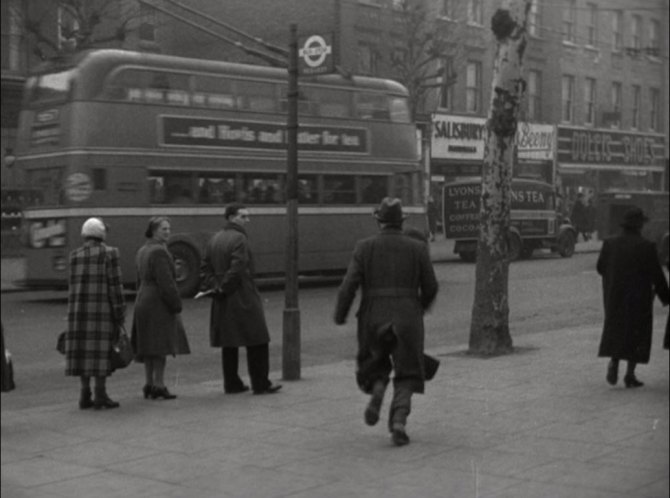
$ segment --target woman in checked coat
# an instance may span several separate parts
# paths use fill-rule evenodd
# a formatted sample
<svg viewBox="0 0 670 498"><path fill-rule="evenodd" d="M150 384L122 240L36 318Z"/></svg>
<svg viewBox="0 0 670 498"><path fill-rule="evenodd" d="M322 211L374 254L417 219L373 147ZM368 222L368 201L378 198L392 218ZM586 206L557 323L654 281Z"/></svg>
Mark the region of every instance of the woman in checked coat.
<svg viewBox="0 0 670 498"><path fill-rule="evenodd" d="M146 380L143 390L144 397L154 399L174 399L177 395L171 394L163 382L167 355L188 354L190 350L181 318L182 303L178 291L175 278L176 271L173 259L166 246L170 233L170 220L166 217L158 216L150 219L145 235L147 241L139 250L136 257L136 263L138 274L138 288L131 336L137 361L144 363Z"/></svg>
<svg viewBox="0 0 670 498"><path fill-rule="evenodd" d="M84 244L69 255L68 327L65 342L66 376L79 376L81 381L80 409L93 408L97 409L118 407L119 403L111 400L106 393L106 379L112 372L110 353L113 343L118 338L119 329L124 323L125 309L118 249L105 244L107 228L99 218L90 218L83 224L81 234L84 239ZM91 376L95 379L95 396L93 400L90 385Z"/></svg>

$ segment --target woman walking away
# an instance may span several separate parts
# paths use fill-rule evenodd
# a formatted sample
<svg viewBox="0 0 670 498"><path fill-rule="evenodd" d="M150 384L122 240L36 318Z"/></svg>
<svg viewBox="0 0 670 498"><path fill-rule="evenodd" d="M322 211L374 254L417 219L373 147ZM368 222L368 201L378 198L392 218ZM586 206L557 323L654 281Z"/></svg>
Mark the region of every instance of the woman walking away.
<svg viewBox="0 0 670 498"><path fill-rule="evenodd" d="M620 360L627 360L627 372L624 378L624 383L627 388L637 388L644 384L635 377L635 368L638 363L645 364L649 362L652 338L653 312L654 295L658 296L664 305L668 305L669 293L668 284L659 261L655 243L647 240L641 235L642 226L649 220L640 208L633 207L625 213L621 225L623 229L621 235L604 240L597 264L597 271L602 277L605 313L605 321L598 356L611 358L607 370L606 381L613 386L618 382L618 369Z"/></svg>
<svg viewBox="0 0 670 498"><path fill-rule="evenodd" d="M108 229L100 218L89 218L82 226L81 235L84 240L83 245L70 253L69 262L68 325L65 341L66 376L79 376L81 382L80 409L109 409L119 407L119 403L110 399L106 391L106 379L112 372L110 357L111 348L117 338L125 317L125 303L123 293L118 249L104 244ZM95 396L93 400L90 385L91 376L95 379Z"/></svg>
<svg viewBox="0 0 670 498"><path fill-rule="evenodd" d="M166 245L170 232L171 225L167 217L158 216L150 219L145 235L148 240L139 250L136 257L136 263L138 274L138 291L136 299L132 332L132 341L137 361L144 363L146 380L143 390L144 399L173 399L177 396L169 392L163 381L167 355L189 354L190 350L181 318L182 305L175 279L175 265Z"/></svg>

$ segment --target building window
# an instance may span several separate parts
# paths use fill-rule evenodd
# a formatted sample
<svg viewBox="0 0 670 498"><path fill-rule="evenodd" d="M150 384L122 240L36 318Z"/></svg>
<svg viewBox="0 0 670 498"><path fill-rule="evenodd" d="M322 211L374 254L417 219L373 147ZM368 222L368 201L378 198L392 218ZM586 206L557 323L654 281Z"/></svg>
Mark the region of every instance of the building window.
<svg viewBox="0 0 670 498"><path fill-rule="evenodd" d="M585 114L584 119L585 124L593 126L595 123L596 90L596 80L592 78L585 78L584 93Z"/></svg>
<svg viewBox="0 0 670 498"><path fill-rule="evenodd" d="M635 51L642 49L642 42L641 38L642 30L642 18L638 15L632 15L631 34L631 39L632 47Z"/></svg>
<svg viewBox="0 0 670 498"><path fill-rule="evenodd" d="M596 47L598 42L598 32L597 28L598 22L598 10L597 5L593 4L587 4L587 45L592 47Z"/></svg>
<svg viewBox="0 0 670 498"><path fill-rule="evenodd" d="M481 75L481 62L474 61L470 61L467 63L466 74L466 112L476 113L481 111L481 92L482 88Z"/></svg>
<svg viewBox="0 0 670 498"><path fill-rule="evenodd" d="M531 0L531 4L528 18L529 34L532 36L539 37L540 35L541 21L539 7L539 0Z"/></svg>
<svg viewBox="0 0 670 498"><path fill-rule="evenodd" d="M140 40L147 41L155 41L156 37L155 28L157 24L157 10L143 3L140 3L139 10L139 19L140 21L138 34Z"/></svg>
<svg viewBox="0 0 670 498"><path fill-rule="evenodd" d="M78 18L76 17L76 13L69 7L64 5L58 6L58 50L64 50L68 49L72 50L77 47L77 39L80 27Z"/></svg>
<svg viewBox="0 0 670 498"><path fill-rule="evenodd" d="M542 118L541 113L541 72L534 70L530 70L528 73L527 89L528 87L528 106L527 119L530 121L541 121Z"/></svg>
<svg viewBox="0 0 670 498"><path fill-rule="evenodd" d="M648 47L647 54L651 56L658 57L660 54L660 41L659 37L660 29L660 25L659 21L655 20L651 20L649 28L649 42Z"/></svg>
<svg viewBox="0 0 670 498"><path fill-rule="evenodd" d="M21 48L24 28L23 27L22 2L19 0L11 0L8 3L8 36L2 35L3 44L2 57L2 69L14 72L19 72L23 69ZM5 55L7 55L7 59L5 62Z"/></svg>
<svg viewBox="0 0 670 498"><path fill-rule="evenodd" d="M357 53L357 65L359 73L365 75L372 75L376 74L377 70L378 55L375 47L373 44L365 43L359 43Z"/></svg>
<svg viewBox="0 0 670 498"><path fill-rule="evenodd" d="M620 82L613 82L611 86L611 95L610 100L612 116L613 118L611 124L612 127L619 127L621 122L621 110L622 90L622 86Z"/></svg>
<svg viewBox="0 0 670 498"><path fill-rule="evenodd" d="M639 125L641 98L641 89L639 85L633 85L632 90L632 106L631 127L635 129L639 129Z"/></svg>
<svg viewBox="0 0 670 498"><path fill-rule="evenodd" d="M440 15L448 19L455 20L456 18L456 0L442 0L441 4Z"/></svg>
<svg viewBox="0 0 670 498"><path fill-rule="evenodd" d="M573 43L575 43L575 32L576 10L576 0L564 0L563 11L563 41Z"/></svg>
<svg viewBox="0 0 670 498"><path fill-rule="evenodd" d="M661 131L660 120L660 111L661 107L660 96L660 90L656 88L650 88L649 92L650 100L650 123L649 125L650 131L655 131L657 132Z"/></svg>
<svg viewBox="0 0 670 498"><path fill-rule="evenodd" d="M439 106L446 109L452 109L453 103L453 88L455 83L456 77L453 58L449 57L443 60L443 65L440 90L440 99Z"/></svg>
<svg viewBox="0 0 670 498"><path fill-rule="evenodd" d="M613 11L612 14L612 50L619 53L623 48L623 34L622 30L623 24L623 15L622 11Z"/></svg>
<svg viewBox="0 0 670 498"><path fill-rule="evenodd" d="M573 120L574 92L574 76L570 75L564 75L562 78L562 106L561 121L567 123L571 123Z"/></svg>
<svg viewBox="0 0 670 498"><path fill-rule="evenodd" d="M483 23L483 0L468 0L468 22L473 24L482 25Z"/></svg>

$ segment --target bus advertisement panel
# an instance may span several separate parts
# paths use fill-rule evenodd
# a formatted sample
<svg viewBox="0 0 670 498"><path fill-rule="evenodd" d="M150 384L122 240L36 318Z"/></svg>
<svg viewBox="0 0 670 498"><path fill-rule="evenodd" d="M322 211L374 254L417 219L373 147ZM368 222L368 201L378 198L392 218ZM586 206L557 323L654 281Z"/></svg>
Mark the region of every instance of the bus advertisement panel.
<svg viewBox="0 0 670 498"><path fill-rule="evenodd" d="M67 253L80 244L79 228L86 218L99 215L112 227L108 242L120 248L125 284L135 283L134 257L149 217L156 215L171 216L173 236L168 243L178 265L178 281L185 296L197 289L201 249L209 236L223 225L222 215L225 204L235 201L248 204L254 220L248 228L260 275L282 276L286 233L286 149L287 71L282 69L115 50L96 50L75 55L73 59L48 63L27 80L17 140L17 163L25 169L29 186L41 192L40 203L27 207L24 214L28 285L66 285ZM326 75L301 80L299 103L299 270L301 274L327 274L344 271L355 241L375 231L372 211L385 195L400 196L414 226L425 227L422 187L422 170L417 151L416 126L410 119L407 90L395 82L375 78Z"/></svg>

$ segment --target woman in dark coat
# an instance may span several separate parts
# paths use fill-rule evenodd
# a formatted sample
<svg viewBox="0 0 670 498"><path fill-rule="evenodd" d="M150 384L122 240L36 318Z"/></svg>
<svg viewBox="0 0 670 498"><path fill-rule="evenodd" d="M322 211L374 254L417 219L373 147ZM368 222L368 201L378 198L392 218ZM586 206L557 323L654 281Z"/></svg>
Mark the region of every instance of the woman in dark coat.
<svg viewBox="0 0 670 498"><path fill-rule="evenodd" d="M602 276L605 313L605 322L599 350L599 357L610 357L606 380L613 385L617 383L619 360L625 360L629 363L624 381L626 388L639 387L644 384L635 377L635 368L638 363L647 364L650 356L653 320L653 299L656 294L664 305L668 305L669 291L667 282L659 261L655 244L642 237L641 230L644 224L648 219L640 208L633 208L625 213L622 224L623 232L618 236L604 241L597 264L597 271Z"/></svg>
<svg viewBox="0 0 670 498"><path fill-rule="evenodd" d="M153 398L174 399L177 395L171 394L163 382L167 355L188 354L190 350L180 314L182 306L175 279L175 266L171 255L165 245L170 235L170 222L167 217L152 217L145 233L148 240L139 250L136 257L139 284L135 305L132 334L132 341L137 361L144 363L146 382L143 388L144 398Z"/></svg>
<svg viewBox="0 0 670 498"><path fill-rule="evenodd" d="M106 379L112 372L110 357L111 348L125 319L125 309L118 249L104 244L108 227L98 218L90 218L83 224L81 234L84 239L84 244L69 255L68 327L65 336L66 376L80 376L81 384L80 409L93 408L97 409L118 407L119 403L110 399L106 391ZM90 378L95 377L95 399L91 399Z"/></svg>
<svg viewBox="0 0 670 498"><path fill-rule="evenodd" d="M10 365L7 360L6 355L5 343L4 338L4 325L0 323L1 338L0 351L1 359L0 357L1 365L0 377L1 391L3 392L7 392L15 389L15 385L13 379L13 373L10 369Z"/></svg>

